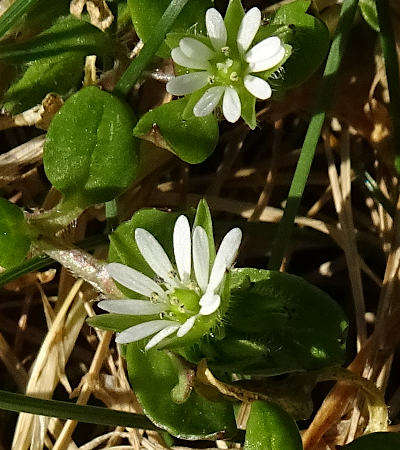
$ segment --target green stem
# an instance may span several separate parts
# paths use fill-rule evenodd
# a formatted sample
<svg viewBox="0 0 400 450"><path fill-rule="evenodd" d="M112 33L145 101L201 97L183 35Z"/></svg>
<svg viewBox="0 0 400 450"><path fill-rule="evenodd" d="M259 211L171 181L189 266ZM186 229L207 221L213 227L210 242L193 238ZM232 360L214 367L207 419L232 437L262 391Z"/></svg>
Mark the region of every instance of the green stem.
<svg viewBox="0 0 400 450"><path fill-rule="evenodd" d="M112 426L120 426L152 430L159 430L147 417L143 415L119 411L101 407L75 404L69 402L36 398L20 394L0 390L0 409L18 412L22 412L57 418L65 420L74 420L87 423Z"/></svg>
<svg viewBox="0 0 400 450"><path fill-rule="evenodd" d="M4 13L0 18L0 38L4 36L4 35L20 18L40 0L16 0Z"/></svg>
<svg viewBox="0 0 400 450"><path fill-rule="evenodd" d="M114 92L125 96L130 91L149 62L161 45L166 35L171 28L174 22L183 8L189 0L172 0L157 24L154 24L154 32L146 43L143 48L124 73L114 89Z"/></svg>
<svg viewBox="0 0 400 450"><path fill-rule="evenodd" d="M385 63L386 74L390 99L389 110L391 115L392 125L393 139L396 157L395 161L395 165L398 173L400 173L400 82L398 58L396 47L396 41L393 28L388 0L378 0L376 3L380 32L380 38L383 55Z"/></svg>
<svg viewBox="0 0 400 450"><path fill-rule="evenodd" d="M273 270L279 270L293 231L295 217L299 208L304 190L327 111L332 100L334 92L336 79L346 46L349 34L357 8L358 0L345 0L342 6L338 25L331 46L325 68L319 92L316 109L311 119L292 181L285 210L276 235L272 248L272 254L269 264L269 268Z"/></svg>

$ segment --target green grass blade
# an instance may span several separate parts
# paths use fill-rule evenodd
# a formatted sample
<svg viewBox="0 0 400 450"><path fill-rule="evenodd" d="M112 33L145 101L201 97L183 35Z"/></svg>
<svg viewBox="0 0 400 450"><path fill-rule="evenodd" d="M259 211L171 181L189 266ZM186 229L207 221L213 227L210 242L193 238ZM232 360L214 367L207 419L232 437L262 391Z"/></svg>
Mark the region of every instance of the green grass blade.
<svg viewBox="0 0 400 450"><path fill-rule="evenodd" d="M4 13L0 18L0 38L4 36L4 35L13 25L17 23L19 19L35 5L39 0L16 0Z"/></svg>
<svg viewBox="0 0 400 450"><path fill-rule="evenodd" d="M0 390L0 409L18 412L23 412L51 417L55 417L66 420L76 420L82 422L102 425L119 426L152 430L159 430L147 417L143 415L119 411L97 406L81 405L63 401L42 399L32 397L21 394Z"/></svg>
<svg viewBox="0 0 400 450"><path fill-rule="evenodd" d="M321 84L316 108L309 125L289 192L286 206L272 248L272 254L269 264L269 268L273 270L279 270L293 231L295 217L298 211L313 159L327 111L329 107L334 94L336 78L338 73L345 49L349 34L358 5L358 0L345 0L342 6L338 26L330 49Z"/></svg>
<svg viewBox="0 0 400 450"><path fill-rule="evenodd" d="M376 3L380 32L380 38L383 56L384 57L387 80L390 100L389 107L392 123L393 141L396 154L395 165L398 173L400 173L400 82L398 58L396 47L396 41L391 18L391 14L388 0L378 0Z"/></svg>
<svg viewBox="0 0 400 450"><path fill-rule="evenodd" d="M168 7L159 21L154 27L154 32L149 40L145 44L143 48L124 73L114 89L115 93L125 95L130 91L149 62L161 45L166 35L171 28L174 22L183 8L189 0L172 0Z"/></svg>

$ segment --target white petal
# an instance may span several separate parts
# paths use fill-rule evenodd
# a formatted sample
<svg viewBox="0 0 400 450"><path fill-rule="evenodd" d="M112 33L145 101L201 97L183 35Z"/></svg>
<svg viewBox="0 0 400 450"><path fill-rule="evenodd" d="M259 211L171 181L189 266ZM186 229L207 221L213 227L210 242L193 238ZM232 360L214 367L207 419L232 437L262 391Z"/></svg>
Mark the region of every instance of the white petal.
<svg viewBox="0 0 400 450"><path fill-rule="evenodd" d="M202 298L202 306L199 312L200 315L209 315L213 313L217 310L220 305L220 296L218 295L213 294L212 292L207 292Z"/></svg>
<svg viewBox="0 0 400 450"><path fill-rule="evenodd" d="M279 37L275 36L267 38L258 43L249 50L246 54L245 59L248 63L252 63L257 62L273 57L277 54L280 53L282 48L284 48Z"/></svg>
<svg viewBox="0 0 400 450"><path fill-rule="evenodd" d="M145 347L145 351L146 351L152 348L162 341L164 339L174 333L179 327L179 325L172 325L160 331L154 336L152 337Z"/></svg>
<svg viewBox="0 0 400 450"><path fill-rule="evenodd" d="M156 304L152 303L148 300L141 300L128 299L124 300L107 300L101 301L97 304L99 308L112 313L132 315L148 315L160 313L166 309L165 305L161 304Z"/></svg>
<svg viewBox="0 0 400 450"><path fill-rule="evenodd" d="M255 97L263 100L267 99L271 97L272 91L270 85L264 80L258 77L250 75L246 75L244 78L244 84L246 89Z"/></svg>
<svg viewBox="0 0 400 450"><path fill-rule="evenodd" d="M111 263L106 266L107 271L113 279L122 285L133 291L145 296L150 297L155 292L161 296L165 295L163 289L155 282L150 278L134 269L119 263Z"/></svg>
<svg viewBox="0 0 400 450"><path fill-rule="evenodd" d="M239 97L237 91L233 88L227 87L224 94L222 107L224 116L228 122L234 123L240 118L241 110L241 105Z"/></svg>
<svg viewBox="0 0 400 450"><path fill-rule="evenodd" d="M175 63L176 63L184 67L195 69L204 70L208 69L209 64L207 60L202 61L196 58L190 58L185 55L179 47L172 49L171 54L171 56Z"/></svg>
<svg viewBox="0 0 400 450"><path fill-rule="evenodd" d="M249 65L249 72L252 73L260 72L271 69L272 68L278 65L283 59L285 55L285 50L286 49L282 48L279 53L278 53L273 57L257 62L251 63Z"/></svg>
<svg viewBox="0 0 400 450"><path fill-rule="evenodd" d="M215 52L202 42L196 39L190 38L184 38L179 41L179 46L182 51L187 57L192 58L197 60L206 61L211 59L215 56Z"/></svg>
<svg viewBox="0 0 400 450"><path fill-rule="evenodd" d="M193 109L193 114L198 117L203 117L209 115L215 108L218 104L226 88L222 86L214 86L207 90L196 104Z"/></svg>
<svg viewBox="0 0 400 450"><path fill-rule="evenodd" d="M124 344L137 341L149 336L163 329L175 324L177 323L172 321L166 320L155 320L153 321L145 322L131 327L119 333L117 333L115 341L120 344Z"/></svg>
<svg viewBox="0 0 400 450"><path fill-rule="evenodd" d="M189 94L198 90L205 86L208 82L210 74L204 70L200 72L195 72L182 75L174 78L169 81L166 86L166 89L170 94L179 96Z"/></svg>
<svg viewBox="0 0 400 450"><path fill-rule="evenodd" d="M227 41L227 31L222 17L220 13L214 8L209 8L206 13L206 23L207 33L215 50L221 51L221 48L225 46Z"/></svg>
<svg viewBox="0 0 400 450"><path fill-rule="evenodd" d="M250 46L260 26L261 22L261 11L256 7L252 7L246 14L243 18L241 23L239 29L237 37L237 42L240 53L244 53Z"/></svg>
<svg viewBox="0 0 400 450"><path fill-rule="evenodd" d="M197 226L193 233L193 263L195 275L198 284L202 291L205 292L208 284L209 270L209 244L207 235L205 231L201 226Z"/></svg>
<svg viewBox="0 0 400 450"><path fill-rule="evenodd" d="M274 36L263 40L250 49L245 58L249 65L249 72L258 72L271 69L282 61L285 55L285 49L278 37Z"/></svg>
<svg viewBox="0 0 400 450"><path fill-rule="evenodd" d="M186 321L179 329L176 336L181 337L187 334L193 326L195 322L197 316L195 315L186 320Z"/></svg>
<svg viewBox="0 0 400 450"><path fill-rule="evenodd" d="M181 280L185 282L189 280L191 271L191 234L190 227L187 217L181 214L178 218L175 224L173 235L173 241L175 260L179 275Z"/></svg>
<svg viewBox="0 0 400 450"><path fill-rule="evenodd" d="M220 285L223 279L226 270L228 270L232 265L235 259L241 242L242 234L241 230L238 228L234 228L227 233L223 239L217 253L212 269L208 286L207 291L214 292Z"/></svg>
<svg viewBox="0 0 400 450"><path fill-rule="evenodd" d="M165 281L171 284L173 282L171 275L174 269L167 255L162 247L152 234L141 228L137 228L135 231L135 240L142 255L153 271Z"/></svg>

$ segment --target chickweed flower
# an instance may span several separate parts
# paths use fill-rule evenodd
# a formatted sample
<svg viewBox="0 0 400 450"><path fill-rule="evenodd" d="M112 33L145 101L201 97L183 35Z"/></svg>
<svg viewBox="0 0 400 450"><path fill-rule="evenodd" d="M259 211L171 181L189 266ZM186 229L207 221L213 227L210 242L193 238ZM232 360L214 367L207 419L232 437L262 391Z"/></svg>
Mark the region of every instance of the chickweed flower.
<svg viewBox="0 0 400 450"><path fill-rule="evenodd" d="M267 77L266 71L279 69L290 53L290 46L283 44L279 36L270 36L251 46L261 24L261 13L258 8L254 7L244 15L237 33L235 45L231 47L227 46L230 31L226 26L220 13L214 8L208 9L206 13L206 25L208 38L197 39L190 37L184 37L179 42L179 47L173 48L171 52L172 59L179 65L192 71L176 77L168 82L166 88L169 93L179 96L193 93L206 87L205 92L193 107L193 114L198 117L206 116L211 113L222 100L222 111L227 121L234 123L239 119L242 113L242 100L247 101L246 96L263 100L267 99L273 94L269 83L263 78Z"/></svg>
<svg viewBox="0 0 400 450"><path fill-rule="evenodd" d="M209 324L215 323L223 294L226 274L234 263L241 240L242 232L236 227L226 234L222 241L210 271L210 254L208 236L202 227L196 225L192 234L187 217L182 214L176 221L173 234L173 242L175 265L171 262L163 248L153 235L141 228L135 229L135 239L140 252L155 274L155 280L134 269L119 263L108 264L106 268L112 278L122 285L144 297L143 299L103 300L97 305L108 312L138 316L144 316L144 322L117 333L116 342L124 344L151 337L144 349L147 350L160 344L165 344L168 337L182 338L195 329L198 324L207 331ZM155 318L149 320L149 316L159 316Z"/></svg>

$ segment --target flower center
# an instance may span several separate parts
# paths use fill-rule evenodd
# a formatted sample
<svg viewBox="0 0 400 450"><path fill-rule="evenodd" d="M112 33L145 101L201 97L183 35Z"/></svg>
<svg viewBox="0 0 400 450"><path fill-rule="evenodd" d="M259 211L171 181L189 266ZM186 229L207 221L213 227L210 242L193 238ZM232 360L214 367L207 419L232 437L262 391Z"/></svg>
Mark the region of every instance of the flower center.
<svg viewBox="0 0 400 450"><path fill-rule="evenodd" d="M169 301L170 303L169 308L170 310L178 320L186 320L190 316L194 315L198 313L200 309L199 303L200 297L195 291L187 289L183 289L177 288L169 295Z"/></svg>
<svg viewBox="0 0 400 450"><path fill-rule="evenodd" d="M216 59L212 75L214 83L224 85L229 85L236 82L240 81L241 77L243 77L242 71L242 65L239 61L224 57Z"/></svg>

